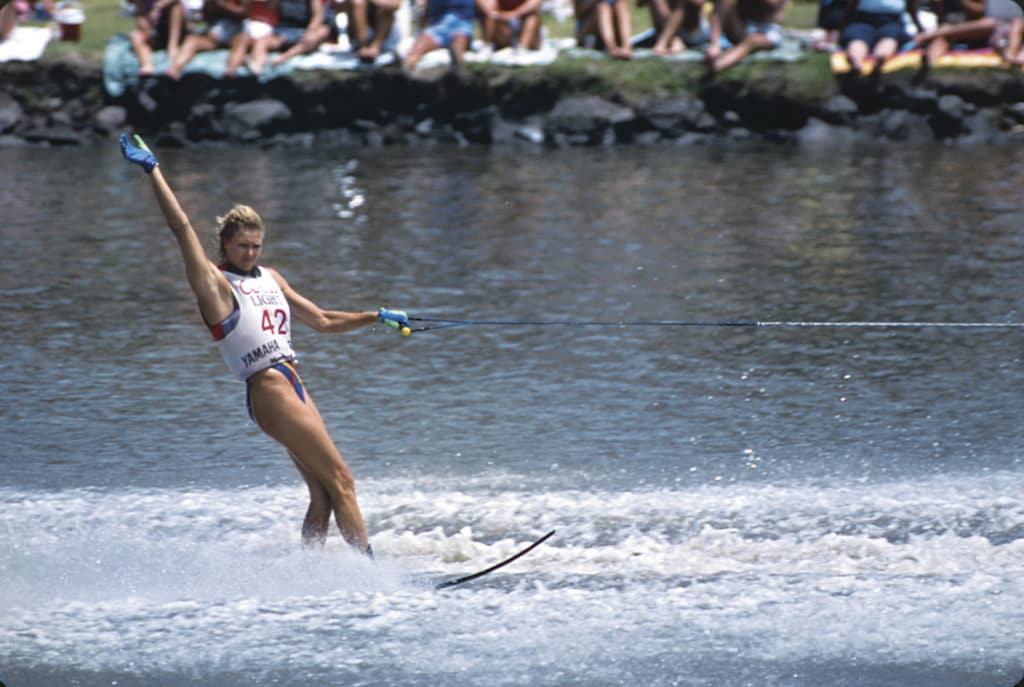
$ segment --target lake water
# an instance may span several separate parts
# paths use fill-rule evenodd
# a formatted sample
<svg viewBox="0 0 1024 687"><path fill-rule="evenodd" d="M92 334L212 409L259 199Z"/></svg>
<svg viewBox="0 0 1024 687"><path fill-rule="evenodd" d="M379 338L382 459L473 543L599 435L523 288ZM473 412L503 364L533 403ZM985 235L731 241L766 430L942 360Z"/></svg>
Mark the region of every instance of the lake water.
<svg viewBox="0 0 1024 687"><path fill-rule="evenodd" d="M1 149L0 356L0 678L10 687L61 685L624 685L1012 687L1024 674L1024 424L1022 420L1022 329L478 325L399 336L380 327L338 337L295 330L302 374L356 478L377 562L358 559L334 533L323 551L303 551L298 538L306 491L284 453L246 421L242 385L230 377L195 310L177 252L143 176L111 146L92 149ZM218 149L158 151L165 171L203 234L233 201L254 204L269 224L265 260L321 305L345 309L404 308L413 316L484 320L615 321L1024 322L1024 161L1012 148L745 148L520 151L443 148L355 150ZM432 582L488 566L552 528L558 531L544 546L496 574L448 592L433 592Z"/></svg>

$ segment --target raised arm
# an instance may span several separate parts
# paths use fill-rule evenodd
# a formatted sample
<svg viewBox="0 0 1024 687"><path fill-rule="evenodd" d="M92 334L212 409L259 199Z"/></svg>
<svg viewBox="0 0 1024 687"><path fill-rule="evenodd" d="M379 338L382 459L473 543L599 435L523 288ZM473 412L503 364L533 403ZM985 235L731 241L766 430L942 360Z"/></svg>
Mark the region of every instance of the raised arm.
<svg viewBox="0 0 1024 687"><path fill-rule="evenodd" d="M216 324L228 317L234 309L234 301L231 289L221 271L210 261L189 219L163 175L155 157L138 135L134 144L123 133L120 140L123 155L131 162L143 168L149 176L155 196L170 229L178 242L189 283L197 298L201 313L208 324Z"/></svg>

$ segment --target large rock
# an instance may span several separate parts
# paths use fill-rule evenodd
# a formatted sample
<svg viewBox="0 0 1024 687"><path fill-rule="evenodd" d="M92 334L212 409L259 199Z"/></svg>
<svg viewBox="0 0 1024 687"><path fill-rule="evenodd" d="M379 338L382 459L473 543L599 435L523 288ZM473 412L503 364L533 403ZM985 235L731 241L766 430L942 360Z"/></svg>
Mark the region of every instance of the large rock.
<svg viewBox="0 0 1024 687"><path fill-rule="evenodd" d="M0 92L0 134L7 133L14 129L22 119L24 115L24 111L18 102L10 95Z"/></svg>
<svg viewBox="0 0 1024 687"><path fill-rule="evenodd" d="M701 117L706 113L702 101L685 96L680 96L662 100L657 100L642 109L640 115L643 120L654 130L669 138L676 138L689 131L697 130L700 125Z"/></svg>
<svg viewBox="0 0 1024 687"><path fill-rule="evenodd" d="M636 114L631 108L616 104L596 96L585 96L581 97L569 97L559 101L547 117L545 129L546 140L557 145L592 145L612 143L626 133L626 127L636 121Z"/></svg>
<svg viewBox="0 0 1024 687"><path fill-rule="evenodd" d="M291 111L287 105L279 100L269 99L261 99L242 103L230 103L225 106L223 114L226 132L230 138L243 141L255 140L281 131L292 117Z"/></svg>

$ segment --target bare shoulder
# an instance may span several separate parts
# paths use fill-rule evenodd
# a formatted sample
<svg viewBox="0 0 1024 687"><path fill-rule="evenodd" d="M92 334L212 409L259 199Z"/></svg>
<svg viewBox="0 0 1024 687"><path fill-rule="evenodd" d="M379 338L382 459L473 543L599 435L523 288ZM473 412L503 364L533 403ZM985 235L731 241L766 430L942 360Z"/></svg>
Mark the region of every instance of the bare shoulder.
<svg viewBox="0 0 1024 687"><path fill-rule="evenodd" d="M282 275L279 270L272 267L261 265L260 267L275 280L289 300L296 300L301 296Z"/></svg>
<svg viewBox="0 0 1024 687"><path fill-rule="evenodd" d="M266 265L261 265L260 269L264 271L272 277L283 287L288 286L288 283L277 269Z"/></svg>

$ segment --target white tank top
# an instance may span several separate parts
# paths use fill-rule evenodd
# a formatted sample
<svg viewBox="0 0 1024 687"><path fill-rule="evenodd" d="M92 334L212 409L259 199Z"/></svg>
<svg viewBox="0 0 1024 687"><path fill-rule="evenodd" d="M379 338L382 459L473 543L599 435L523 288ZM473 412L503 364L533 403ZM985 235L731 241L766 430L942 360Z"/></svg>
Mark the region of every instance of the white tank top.
<svg viewBox="0 0 1024 687"><path fill-rule="evenodd" d="M229 368L243 381L256 373L283 361L294 361L295 355L291 341L290 307L278 283L268 272L257 268L256 276L236 274L222 269L234 293L236 308L224 321L209 327Z"/></svg>

